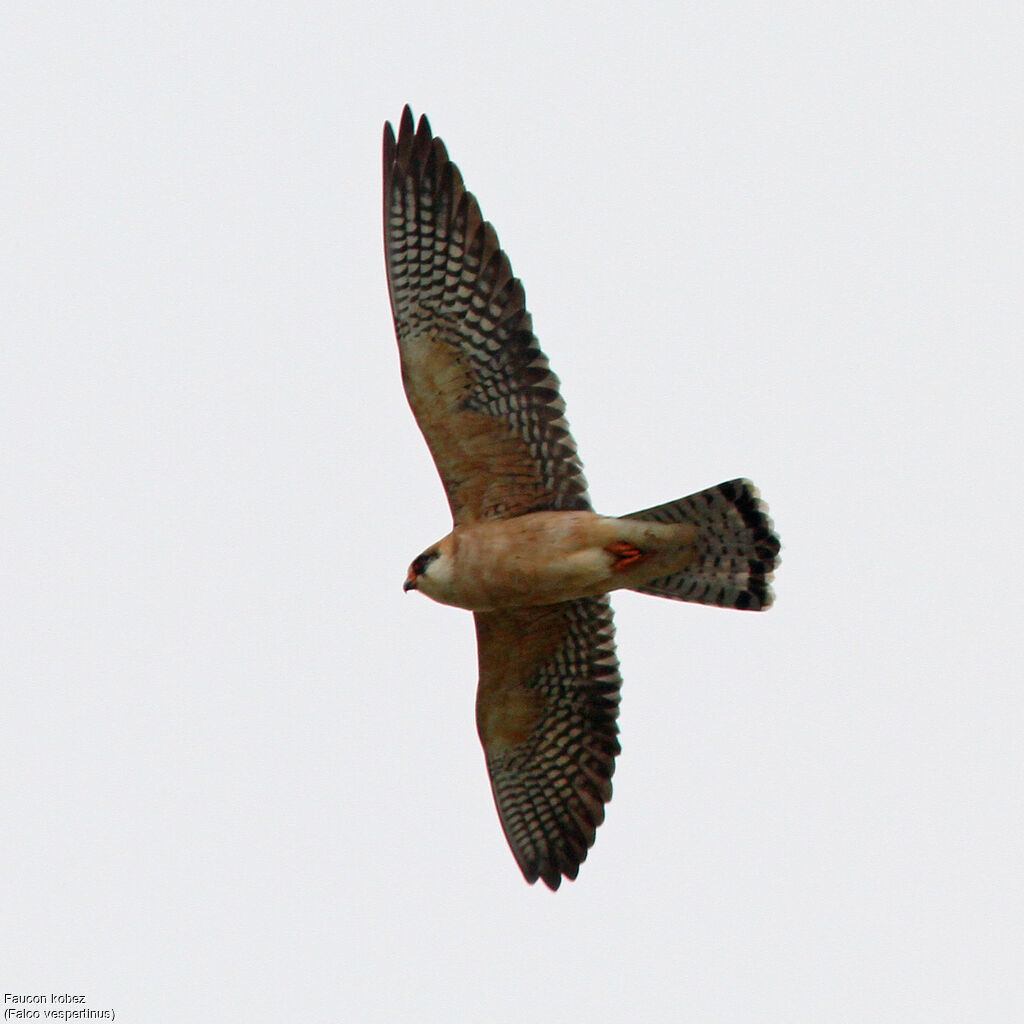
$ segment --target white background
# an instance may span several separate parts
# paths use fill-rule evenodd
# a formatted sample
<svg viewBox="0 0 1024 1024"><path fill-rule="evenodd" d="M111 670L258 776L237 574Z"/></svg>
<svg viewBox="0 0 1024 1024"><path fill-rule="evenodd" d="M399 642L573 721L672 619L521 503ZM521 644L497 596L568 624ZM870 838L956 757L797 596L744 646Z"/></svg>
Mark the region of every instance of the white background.
<svg viewBox="0 0 1024 1024"><path fill-rule="evenodd" d="M478 5L194 3L9 4L0 18L0 291L2 445L0 990L80 993L124 1022L405 1021L1008 1022L1024 1015L1021 382L1024 18L1020 4L704 3ZM746 474L760 486L784 542L775 609L759 617L621 594L615 600L624 685L616 795L580 878L556 894L524 885L498 826L474 727L475 652L470 616L400 590L408 561L449 529L446 502L400 387L380 241L380 133L407 101L429 114L523 278L538 335L558 374L598 509L621 514Z"/></svg>

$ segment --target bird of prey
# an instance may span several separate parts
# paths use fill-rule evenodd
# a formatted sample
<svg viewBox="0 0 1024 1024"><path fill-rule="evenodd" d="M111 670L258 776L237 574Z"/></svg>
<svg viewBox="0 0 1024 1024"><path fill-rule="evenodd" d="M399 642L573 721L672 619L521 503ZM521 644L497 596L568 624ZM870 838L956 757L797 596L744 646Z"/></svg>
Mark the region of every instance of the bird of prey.
<svg viewBox="0 0 1024 1024"><path fill-rule="evenodd" d="M527 881L557 889L563 877L576 878L611 796L621 683L608 592L622 588L679 600L754 611L769 607L779 540L752 484L736 479L675 501L618 518L594 513L556 379L535 338L521 283L440 139L406 107L397 133L386 123L383 142L384 238L388 282L405 393L443 483L453 519L453 531L413 560L403 587L475 613L479 671L475 714L498 813L509 845Z"/></svg>

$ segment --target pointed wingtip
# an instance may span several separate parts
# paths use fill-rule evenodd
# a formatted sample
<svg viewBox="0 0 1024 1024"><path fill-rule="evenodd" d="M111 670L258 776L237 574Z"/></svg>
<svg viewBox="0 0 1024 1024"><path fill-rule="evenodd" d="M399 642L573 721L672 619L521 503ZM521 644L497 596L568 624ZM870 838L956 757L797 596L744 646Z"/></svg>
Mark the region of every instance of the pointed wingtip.
<svg viewBox="0 0 1024 1024"><path fill-rule="evenodd" d="M398 146L415 135L414 115L410 105L406 104L398 121L397 132L391 121L386 121L384 125L384 148L385 154L393 154Z"/></svg>
<svg viewBox="0 0 1024 1024"><path fill-rule="evenodd" d="M406 104L403 109L400 121L400 136L412 133L414 128L414 119L412 110L410 105Z"/></svg>

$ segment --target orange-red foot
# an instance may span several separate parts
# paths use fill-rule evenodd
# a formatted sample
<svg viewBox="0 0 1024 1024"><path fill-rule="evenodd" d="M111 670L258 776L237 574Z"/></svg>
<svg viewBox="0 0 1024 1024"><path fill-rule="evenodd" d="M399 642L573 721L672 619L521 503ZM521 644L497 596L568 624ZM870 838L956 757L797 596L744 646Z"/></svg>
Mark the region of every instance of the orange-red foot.
<svg viewBox="0 0 1024 1024"><path fill-rule="evenodd" d="M649 556L634 545L624 541L617 541L607 546L605 550L616 558L611 567L613 571L621 571L635 565Z"/></svg>

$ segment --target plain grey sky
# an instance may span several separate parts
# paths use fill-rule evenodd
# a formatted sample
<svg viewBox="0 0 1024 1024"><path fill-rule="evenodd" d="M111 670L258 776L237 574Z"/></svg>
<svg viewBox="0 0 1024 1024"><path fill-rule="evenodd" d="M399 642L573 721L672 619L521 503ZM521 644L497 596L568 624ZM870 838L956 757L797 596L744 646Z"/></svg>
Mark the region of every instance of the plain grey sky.
<svg viewBox="0 0 1024 1024"><path fill-rule="evenodd" d="M1018 3L567 5L189 3L8 4L0 18L0 500L2 504L0 986L6 993L77 992L125 1022L399 1021L1006 1022L1024 1014L1021 463L1024 14ZM407 101L430 116L522 277L539 338L559 375L597 508L620 514L747 474L761 487L784 543L775 609L757 617L621 594L615 600L624 685L616 795L580 878L556 894L524 885L498 826L474 729L475 650L470 616L400 590L409 559L450 528L443 494L401 391L380 246L380 133Z"/></svg>

